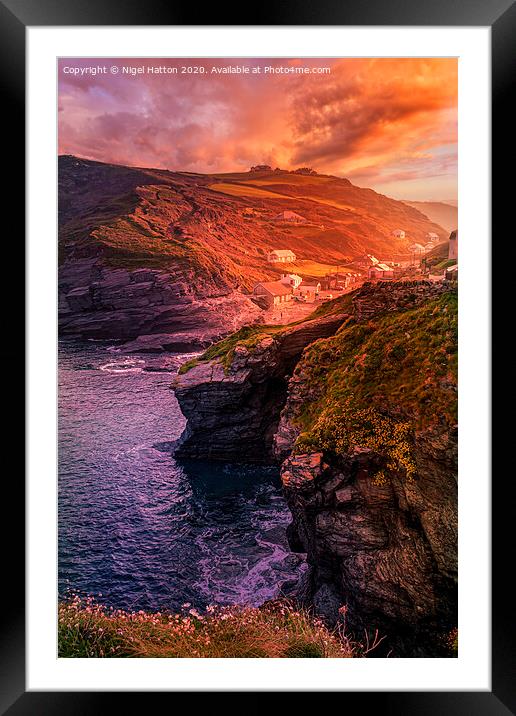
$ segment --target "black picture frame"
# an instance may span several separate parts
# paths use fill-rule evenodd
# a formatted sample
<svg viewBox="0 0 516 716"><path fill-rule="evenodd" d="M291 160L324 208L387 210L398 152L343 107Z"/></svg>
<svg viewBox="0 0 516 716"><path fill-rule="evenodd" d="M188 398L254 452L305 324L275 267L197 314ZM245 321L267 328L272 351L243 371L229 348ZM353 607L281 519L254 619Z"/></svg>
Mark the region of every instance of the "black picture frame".
<svg viewBox="0 0 516 716"><path fill-rule="evenodd" d="M11 220L10 235L16 239L11 258L19 268L24 260L22 233L24 210L13 211L21 199L24 182L25 34L27 26L134 25L243 25L490 26L492 36L492 109L493 165L492 195L493 235L510 226L508 214L512 206L513 182L501 178L501 167L514 157L514 119L508 108L515 70L516 6L513 0L367 0L347 0L337 4L331 0L283 0L274 4L248 7L246 16L230 6L201 7L164 0L0 0L0 67L6 142L14 151L9 166L7 224ZM501 485L493 484L493 509L492 692L346 692L344 708L373 707L385 714L503 715L516 712L513 594L509 587L514 540L513 515L506 480L501 479ZM94 714L121 707L120 699L129 696L134 709L151 694L79 692L25 692L24 531L24 487L19 464L17 470L4 472L3 567L8 586L5 590L0 657L0 712L15 716L26 714ZM15 361L19 366L24 333L14 312L5 312L4 331L14 338L4 356L10 369ZM499 455L510 444L509 425L499 425L492 441L492 455ZM17 296L17 307L24 303L19 281L21 269L17 268L6 276L8 295ZM502 306L509 299L510 286L493 282L492 297L495 305ZM20 420L12 419L6 434L6 443L14 445L23 433ZM492 330L502 326L503 315L493 311ZM491 264L497 265L494 244ZM16 402L24 405L18 388ZM493 463L493 475L498 473L498 464ZM503 395L508 402L506 385Z"/></svg>

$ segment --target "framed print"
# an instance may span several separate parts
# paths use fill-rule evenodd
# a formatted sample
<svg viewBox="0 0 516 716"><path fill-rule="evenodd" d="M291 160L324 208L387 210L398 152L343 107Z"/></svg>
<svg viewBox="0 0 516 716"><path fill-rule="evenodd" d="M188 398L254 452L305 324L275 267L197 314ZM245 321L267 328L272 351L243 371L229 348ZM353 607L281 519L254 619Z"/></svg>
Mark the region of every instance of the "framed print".
<svg viewBox="0 0 516 716"><path fill-rule="evenodd" d="M2 661L6 684L3 713L99 710L107 692L346 691L348 698L388 701L393 712L508 713L515 711L508 606L504 589L491 593L491 569L499 579L508 544L506 501L491 489L491 289L491 221L510 207L507 185L495 180L491 203L491 121L495 158L513 142L505 106L512 77L514 4L503 2L401 7L380 2L337 9L282 6L252 20L205 17L202 26L158 2L128 9L121 3L76 5L5 1L1 4L3 71L12 136L22 141L23 86L26 90L27 378L26 613L22 615L22 557L13 544L13 583ZM11 505L23 502L14 484Z"/></svg>

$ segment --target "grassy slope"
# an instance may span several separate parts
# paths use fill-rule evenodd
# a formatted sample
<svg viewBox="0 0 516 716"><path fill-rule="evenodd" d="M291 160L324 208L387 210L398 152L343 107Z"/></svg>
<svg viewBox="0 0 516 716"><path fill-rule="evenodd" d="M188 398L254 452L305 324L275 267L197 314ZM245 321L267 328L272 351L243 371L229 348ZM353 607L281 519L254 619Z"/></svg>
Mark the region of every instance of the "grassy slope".
<svg viewBox="0 0 516 716"><path fill-rule="evenodd" d="M387 314L366 323L356 324L350 319L334 337L315 342L305 353L297 369L308 389L305 403L299 406L293 418L301 431L296 447L296 451L327 450L343 454L356 444L365 446L384 456L387 468L404 470L410 478L415 472L411 455L410 444L413 431L441 423L454 427L457 417L457 295L451 291L414 309Z"/></svg>
<svg viewBox="0 0 516 716"><path fill-rule="evenodd" d="M348 658L359 655L359 647L349 642L341 632L328 630L321 621L300 610L296 610L284 602L270 603L261 608L237 607L209 607L203 615L192 609L179 614L109 611L90 600L82 601L76 598L59 605L58 624L58 653L61 658L94 657L181 658Z"/></svg>

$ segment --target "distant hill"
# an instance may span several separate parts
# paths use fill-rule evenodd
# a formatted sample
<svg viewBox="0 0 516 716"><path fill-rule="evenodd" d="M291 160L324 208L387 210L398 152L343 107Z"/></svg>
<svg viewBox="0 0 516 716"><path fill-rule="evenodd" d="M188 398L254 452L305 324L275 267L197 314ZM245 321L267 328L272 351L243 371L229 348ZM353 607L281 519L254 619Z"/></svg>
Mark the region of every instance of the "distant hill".
<svg viewBox="0 0 516 716"><path fill-rule="evenodd" d="M458 212L457 203L450 200L450 202L432 202L410 201L403 202L418 210L429 218L428 219L438 224L449 232L457 228L458 224Z"/></svg>

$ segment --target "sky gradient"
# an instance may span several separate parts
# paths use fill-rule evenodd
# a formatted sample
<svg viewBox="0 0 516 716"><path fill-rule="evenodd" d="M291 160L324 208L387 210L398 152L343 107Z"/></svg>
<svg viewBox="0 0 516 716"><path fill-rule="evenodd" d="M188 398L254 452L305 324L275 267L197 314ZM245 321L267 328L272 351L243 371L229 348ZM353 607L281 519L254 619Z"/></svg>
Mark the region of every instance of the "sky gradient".
<svg viewBox="0 0 516 716"><path fill-rule="evenodd" d="M308 165L320 172L349 178L353 183L398 198L421 200L457 199L457 59L285 59L277 60L227 59L93 59L63 59L59 61L59 152L112 163L204 173L244 171L256 163L289 169ZM283 68L330 67L330 73L286 74L264 73L267 66L278 72ZM229 65L249 68L249 74L212 74L212 66L220 69ZM181 66L203 66L205 74L181 74ZM142 67L143 74L123 74L123 67ZM149 74L148 67L165 67L165 72ZM106 73L92 74L89 68L106 67Z"/></svg>

